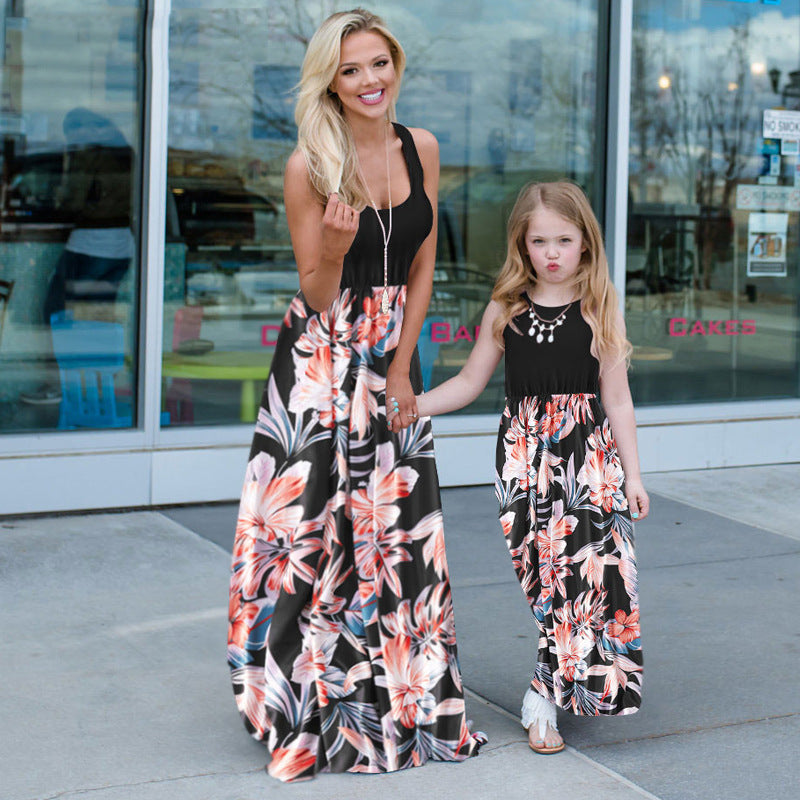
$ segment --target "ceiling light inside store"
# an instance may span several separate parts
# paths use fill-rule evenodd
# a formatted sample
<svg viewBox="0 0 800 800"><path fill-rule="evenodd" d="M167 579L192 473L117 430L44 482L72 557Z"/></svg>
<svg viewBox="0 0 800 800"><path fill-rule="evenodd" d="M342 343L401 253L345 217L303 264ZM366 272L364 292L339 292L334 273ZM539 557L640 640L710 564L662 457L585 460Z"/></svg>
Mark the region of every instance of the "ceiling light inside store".
<svg viewBox="0 0 800 800"><path fill-rule="evenodd" d="M728 90L731 91L736 91L739 87L738 83L732 81L728 83Z"/></svg>
<svg viewBox="0 0 800 800"><path fill-rule="evenodd" d="M766 72L766 64L760 61L756 61L751 63L750 68L752 75L764 75Z"/></svg>
<svg viewBox="0 0 800 800"><path fill-rule="evenodd" d="M658 84L661 89L669 89L671 86L671 80L669 76L663 73L658 80Z"/></svg>

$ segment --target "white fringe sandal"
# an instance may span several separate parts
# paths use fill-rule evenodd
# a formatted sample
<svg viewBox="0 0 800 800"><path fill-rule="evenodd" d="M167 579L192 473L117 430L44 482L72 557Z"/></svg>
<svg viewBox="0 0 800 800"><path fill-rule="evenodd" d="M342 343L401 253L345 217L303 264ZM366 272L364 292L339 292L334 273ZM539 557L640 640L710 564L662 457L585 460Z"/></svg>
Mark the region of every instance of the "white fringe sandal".
<svg viewBox="0 0 800 800"><path fill-rule="evenodd" d="M565 746L563 741L556 745L549 746L545 744L548 724L553 732L558 732L556 720L556 710L555 705L534 691L529 687L523 699L521 718L522 726L528 731L532 725L538 726L538 739L531 742L529 730L529 746L538 754L553 754L564 750Z"/></svg>

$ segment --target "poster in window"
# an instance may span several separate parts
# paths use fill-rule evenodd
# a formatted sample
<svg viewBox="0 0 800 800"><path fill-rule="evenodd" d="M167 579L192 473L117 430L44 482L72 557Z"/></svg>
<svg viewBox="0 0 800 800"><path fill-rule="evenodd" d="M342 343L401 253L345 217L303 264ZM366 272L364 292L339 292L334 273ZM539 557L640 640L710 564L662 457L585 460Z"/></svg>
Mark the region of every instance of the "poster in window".
<svg viewBox="0 0 800 800"><path fill-rule="evenodd" d="M749 215L748 228L747 274L750 277L764 276L777 277L786 276L786 248L788 221L788 214L780 213L752 213Z"/></svg>

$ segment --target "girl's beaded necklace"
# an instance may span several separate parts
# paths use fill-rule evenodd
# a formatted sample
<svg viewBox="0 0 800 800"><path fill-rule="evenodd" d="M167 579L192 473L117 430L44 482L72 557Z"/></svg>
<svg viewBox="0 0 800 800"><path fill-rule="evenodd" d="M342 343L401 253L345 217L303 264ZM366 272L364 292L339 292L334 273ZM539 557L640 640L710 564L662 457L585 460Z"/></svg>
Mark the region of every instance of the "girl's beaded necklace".
<svg viewBox="0 0 800 800"><path fill-rule="evenodd" d="M529 315L531 319L531 323L527 334L532 337L536 335L536 342L541 343L545 340L551 344L554 340L555 329L563 324L567 313L575 301L569 303L555 318L548 320L541 317L535 309L534 301L528 296L530 306Z"/></svg>

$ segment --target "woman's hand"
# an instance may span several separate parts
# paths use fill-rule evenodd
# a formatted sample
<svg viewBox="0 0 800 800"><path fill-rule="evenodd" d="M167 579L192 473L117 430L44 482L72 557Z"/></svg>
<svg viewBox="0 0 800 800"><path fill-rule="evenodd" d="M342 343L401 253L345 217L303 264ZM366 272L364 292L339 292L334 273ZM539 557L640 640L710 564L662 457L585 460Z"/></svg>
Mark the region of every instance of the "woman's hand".
<svg viewBox="0 0 800 800"><path fill-rule="evenodd" d="M360 213L347 204L340 202L336 193L331 193L328 199L322 221L323 232L322 239L322 253L341 262L349 250L357 233L359 226Z"/></svg>
<svg viewBox="0 0 800 800"><path fill-rule="evenodd" d="M634 479L632 480L626 480L625 492L631 514L634 521L640 521L647 517L649 510L649 497L643 486L641 480Z"/></svg>
<svg viewBox="0 0 800 800"><path fill-rule="evenodd" d="M401 429L406 428L419 418L416 399L407 371L393 370L391 366L387 374L386 387L386 411L388 428L394 433L398 433Z"/></svg>

